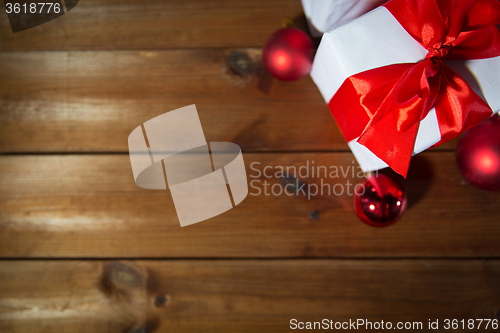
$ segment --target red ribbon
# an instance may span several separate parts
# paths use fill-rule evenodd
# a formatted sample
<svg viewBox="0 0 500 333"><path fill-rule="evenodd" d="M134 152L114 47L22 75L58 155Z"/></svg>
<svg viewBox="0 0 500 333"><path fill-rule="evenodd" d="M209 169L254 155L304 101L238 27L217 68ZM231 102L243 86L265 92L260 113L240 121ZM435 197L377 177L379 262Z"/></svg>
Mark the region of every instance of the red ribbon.
<svg viewBox="0 0 500 333"><path fill-rule="evenodd" d="M481 59L500 56L500 33L495 25L500 23L500 2L496 0L392 0L384 5L411 36L428 50L427 58L417 63L394 64L367 71L348 77L328 104L347 141L351 141L359 136L358 142L365 146L401 175L406 176L414 146L419 124L435 106L441 136L440 144L455 137L461 132L491 116L492 111L486 102L473 91L466 81L445 64L442 59L464 60L469 59Z"/></svg>

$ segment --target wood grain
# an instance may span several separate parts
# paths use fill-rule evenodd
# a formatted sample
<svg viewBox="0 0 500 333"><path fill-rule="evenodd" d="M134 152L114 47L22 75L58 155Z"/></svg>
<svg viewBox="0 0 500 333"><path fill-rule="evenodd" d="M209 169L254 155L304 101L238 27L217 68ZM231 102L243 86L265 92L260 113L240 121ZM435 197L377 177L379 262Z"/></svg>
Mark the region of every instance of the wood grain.
<svg viewBox="0 0 500 333"><path fill-rule="evenodd" d="M133 258L191 257L195 258L227 257L500 257L500 230L498 206L500 202L500 193L483 191L467 184L456 169L454 153L430 152L414 157L406 185L411 207L396 225L383 229L370 227L360 222L352 210L352 197L347 195L348 181L353 185L361 181L357 173L353 176L349 167L356 166L351 153L244 154L248 180L252 181L248 197L238 207L211 219L182 229L179 224L169 191L144 190L134 184L128 155L78 155L0 156L0 255L5 258L67 257L100 258L112 257ZM345 179L340 172L339 178L321 177L335 189L339 196L325 188L323 195L311 196L310 200L301 192L296 195L271 195L271 186L275 186L275 193L289 181L276 176L277 166L298 168L309 164L309 178L303 170L299 179L305 184L321 184L321 179L312 176L313 161L315 166L342 167L349 171ZM258 174L267 166L272 166L265 170L270 179ZM266 197L264 181L268 182Z"/></svg>
<svg viewBox="0 0 500 333"><path fill-rule="evenodd" d="M207 141L225 141L237 143L244 151L305 151L348 150L347 146L317 88L309 77L293 82L282 82L271 78L263 68L260 49L227 49L223 50L132 51L100 52L22 52L0 53L0 152L128 152L127 139L130 132L140 124L158 115L188 105L196 103ZM436 149L448 149L455 146L453 141Z"/></svg>
<svg viewBox="0 0 500 333"><path fill-rule="evenodd" d="M176 0L170 1L152 0L148 1L126 0L81 0L73 10L59 18L35 28L13 34L5 10L2 5L1 23L2 35L1 45L3 51L36 50L68 50L161 49L262 46L271 33L281 28L281 18L288 17L301 22L303 12L300 0L259 0L249 1L211 0Z"/></svg>
<svg viewBox="0 0 500 333"><path fill-rule="evenodd" d="M289 330L290 319L294 318L300 321L320 321L326 318L334 322L361 319L396 323L406 321L423 323L423 331L427 331L428 319L439 320L443 329L444 319L498 319L500 304L500 288L497 282L500 271L500 261L434 260L288 260L257 261L253 260L168 261L9 261L0 263L0 329L4 332L66 332L70 333L85 332L105 333L122 332L283 332Z"/></svg>
<svg viewBox="0 0 500 333"><path fill-rule="evenodd" d="M128 151L127 138L131 131L140 124L158 115L187 105L196 104L208 141L227 141L236 143L246 150L295 150L348 149L317 89L309 77L293 83L279 82L267 76L261 67L260 50L256 49L239 50L209 50L146 52L56 52L0 53L0 150L6 152L33 152Z"/></svg>
<svg viewBox="0 0 500 333"><path fill-rule="evenodd" d="M322 180L345 193L306 196L312 192L289 196L255 193L292 184L310 186L321 184L320 176L282 177L273 173L280 167L322 166L354 169L357 165L319 92L309 76L293 83L274 80L262 66L261 47L272 32L280 28L282 17L290 17L303 29L304 21L300 0L231 1L227 0L82 0L72 11L51 22L13 35L4 8L0 5L1 52L0 57L0 332L129 333L175 332L288 332L290 318L306 321L357 319L422 322L425 332L428 320L492 318L500 319L500 242L500 193L482 191L467 184L457 170L453 151L456 139L413 158L408 179L403 181L409 196L409 209L398 223L387 228L372 228L360 222L352 210L352 197L344 192L363 179L357 171ZM133 181L127 146L128 134L140 124L159 114L196 103L207 141L229 141L243 148L248 180L253 181L249 196L235 208L219 216L181 229L169 191L141 190ZM272 176L256 175L270 165Z"/></svg>

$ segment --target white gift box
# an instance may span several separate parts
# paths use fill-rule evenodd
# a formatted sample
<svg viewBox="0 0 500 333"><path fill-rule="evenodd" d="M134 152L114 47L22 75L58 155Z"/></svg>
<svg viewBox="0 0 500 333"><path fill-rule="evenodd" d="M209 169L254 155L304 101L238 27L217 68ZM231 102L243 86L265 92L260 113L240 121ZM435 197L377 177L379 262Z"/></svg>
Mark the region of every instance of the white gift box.
<svg viewBox="0 0 500 333"><path fill-rule="evenodd" d="M346 24L373 9L387 1L388 0L302 0L302 4L311 34L315 37L319 37L324 33Z"/></svg>
<svg viewBox="0 0 500 333"><path fill-rule="evenodd" d="M318 87L327 104L346 79L352 75L372 69L398 63L415 63L425 59L428 51L408 33L385 7L381 6L353 21L334 30L324 34L314 60L310 75ZM486 59L461 61L445 61L445 63L463 78L475 92L485 100L496 113L500 108L500 57ZM421 121L414 146L413 155L419 153L442 140L434 107L429 113L426 118ZM364 146L356 142L357 138L347 143L364 172L385 168L388 165Z"/></svg>

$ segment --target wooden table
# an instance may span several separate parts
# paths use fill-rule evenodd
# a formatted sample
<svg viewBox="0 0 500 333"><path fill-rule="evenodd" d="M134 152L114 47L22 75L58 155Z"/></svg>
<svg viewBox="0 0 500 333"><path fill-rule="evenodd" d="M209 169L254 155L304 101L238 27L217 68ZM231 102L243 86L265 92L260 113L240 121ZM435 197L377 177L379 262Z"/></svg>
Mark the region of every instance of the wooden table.
<svg viewBox="0 0 500 333"><path fill-rule="evenodd" d="M249 196L239 205L221 216L181 229L169 191L148 191L135 186L128 155L127 136L136 126L162 113L196 103L207 141L236 142L243 150L248 176L253 161L263 166L302 166L313 160L317 165L357 166L318 91L309 77L285 84L267 75L261 62L261 46L286 16L303 25L303 14L299 0L210 1L196 0L157 1L121 0L82 0L70 13L38 27L13 35L3 7L1 12L0 101L0 332L280 332L290 330L290 319L305 322L326 319L338 322L360 319L397 322L422 322L425 332L429 320L440 320L441 330L445 319L500 319L500 194L476 189L464 181L455 164L454 141L414 157L405 185L411 205L399 223L387 228L372 228L359 221L352 209L351 195L300 196ZM273 176L269 184L283 182ZM349 181L360 182L360 178L348 176Z"/></svg>

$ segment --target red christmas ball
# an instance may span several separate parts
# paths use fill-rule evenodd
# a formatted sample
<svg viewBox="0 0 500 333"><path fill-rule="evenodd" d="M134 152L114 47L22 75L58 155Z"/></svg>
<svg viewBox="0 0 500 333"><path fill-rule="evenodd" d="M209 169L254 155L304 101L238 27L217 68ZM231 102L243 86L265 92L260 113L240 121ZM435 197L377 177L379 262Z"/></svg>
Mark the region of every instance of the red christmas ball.
<svg viewBox="0 0 500 333"><path fill-rule="evenodd" d="M380 227L390 225L394 223L401 217L405 210L407 205L407 198L403 186L391 178L382 174L377 175L371 175L366 178L361 187L357 186L357 190L354 195L354 209L359 218L366 223L372 226ZM360 189L363 189L362 194Z"/></svg>
<svg viewBox="0 0 500 333"><path fill-rule="evenodd" d="M263 63L271 75L278 79L285 81L289 81L296 80L308 74L311 69L314 56L314 46L312 41L308 35L302 31L296 28L284 28L277 31L270 36L265 45L263 51Z"/></svg>
<svg viewBox="0 0 500 333"><path fill-rule="evenodd" d="M500 117L498 114L491 117L463 133L457 145L456 156L457 162L459 169L466 180L473 185L485 190L494 191L500 191Z"/></svg>

